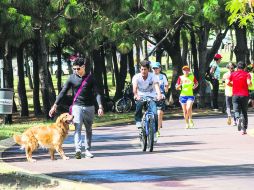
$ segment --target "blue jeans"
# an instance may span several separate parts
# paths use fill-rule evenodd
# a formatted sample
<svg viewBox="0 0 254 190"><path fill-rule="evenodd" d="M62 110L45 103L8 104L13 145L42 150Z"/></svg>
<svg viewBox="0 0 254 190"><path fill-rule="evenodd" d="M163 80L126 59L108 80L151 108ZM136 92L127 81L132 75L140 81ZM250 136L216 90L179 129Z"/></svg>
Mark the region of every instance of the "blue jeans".
<svg viewBox="0 0 254 190"><path fill-rule="evenodd" d="M140 101L136 101L136 105L135 120L137 122L141 122L143 114L142 115L142 110L145 103L146 102L143 102L139 100ZM153 113L155 117L155 122L156 130L157 132L158 124L158 120L157 109L155 101L151 100L148 107L148 111L149 111Z"/></svg>
<svg viewBox="0 0 254 190"><path fill-rule="evenodd" d="M81 151L82 143L82 139L81 132L82 126L84 123L86 132L85 135L85 150L89 150L91 149L92 133L92 127L94 116L95 109L94 106L80 106L74 105L72 109L72 114L74 117L73 121L75 128L74 137L75 151L77 152Z"/></svg>

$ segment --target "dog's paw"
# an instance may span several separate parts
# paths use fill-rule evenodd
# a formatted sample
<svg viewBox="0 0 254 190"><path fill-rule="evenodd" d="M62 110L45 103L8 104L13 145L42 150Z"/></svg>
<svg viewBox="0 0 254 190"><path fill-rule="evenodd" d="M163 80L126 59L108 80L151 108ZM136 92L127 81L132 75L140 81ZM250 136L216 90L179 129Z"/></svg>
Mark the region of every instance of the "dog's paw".
<svg viewBox="0 0 254 190"><path fill-rule="evenodd" d="M63 160L69 160L70 158L65 156L64 158L63 156Z"/></svg>
<svg viewBox="0 0 254 190"><path fill-rule="evenodd" d="M33 158L29 159L28 161L33 163L37 161L36 159L31 159Z"/></svg>

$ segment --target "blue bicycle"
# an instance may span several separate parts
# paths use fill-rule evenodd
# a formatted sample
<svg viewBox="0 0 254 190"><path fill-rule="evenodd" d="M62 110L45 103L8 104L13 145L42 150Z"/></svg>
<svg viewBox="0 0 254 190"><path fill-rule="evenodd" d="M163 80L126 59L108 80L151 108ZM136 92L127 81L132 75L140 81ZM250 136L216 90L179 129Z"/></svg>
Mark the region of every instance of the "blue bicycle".
<svg viewBox="0 0 254 190"><path fill-rule="evenodd" d="M140 133L139 135L142 151L146 151L147 147L151 153L153 151L154 143L154 135L156 134L155 117L154 113L149 110L149 105L151 100L154 100L151 98L146 97L148 98L143 98L141 101L145 103L144 107L145 109L145 113L143 114L142 121L142 128L140 129Z"/></svg>

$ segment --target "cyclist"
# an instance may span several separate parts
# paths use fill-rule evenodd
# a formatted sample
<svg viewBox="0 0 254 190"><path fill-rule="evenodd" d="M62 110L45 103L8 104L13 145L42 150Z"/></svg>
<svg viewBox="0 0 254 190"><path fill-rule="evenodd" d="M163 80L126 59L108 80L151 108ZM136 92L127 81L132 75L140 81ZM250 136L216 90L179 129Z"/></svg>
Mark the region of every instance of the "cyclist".
<svg viewBox="0 0 254 190"><path fill-rule="evenodd" d="M143 61L141 61L140 66L140 73L139 73L135 75L134 76L132 80L133 88L134 98L136 101L136 109L135 116L136 126L139 130L142 126L141 124L142 116L142 111L144 103L141 98L150 97L154 100L157 96L157 100L161 100L163 98L162 97L159 86L159 80L155 76L153 73L149 72L150 66L150 62L146 60ZM158 118L156 105L155 101L151 100L149 109L152 111L155 116L155 122L156 130L157 132L158 122Z"/></svg>
<svg viewBox="0 0 254 190"><path fill-rule="evenodd" d="M241 131L242 128L242 134L243 135L247 134L246 129L247 131L248 123L248 116L247 112L248 106L248 101L249 95L248 86L252 86L251 78L250 74L244 70L246 68L246 64L240 61L237 65L237 71L233 72L230 76L226 83L231 86L233 87L233 99L232 97L233 103L233 107L235 114L235 115L237 122L238 130ZM243 116L243 121L240 118L240 114L244 115ZM241 124L243 122L243 129L241 125Z"/></svg>
<svg viewBox="0 0 254 190"><path fill-rule="evenodd" d="M228 70L228 72L227 72L223 75L222 82L224 83L225 89L225 96L226 108L227 116L228 116L227 120L227 124L230 125L231 125L231 119L232 121L231 113L232 97L233 93L232 91L232 87L226 84L225 81L228 79L232 72L234 72L235 68L235 65L232 63L230 63L226 66ZM234 126L236 126L236 120L234 116Z"/></svg>
<svg viewBox="0 0 254 190"><path fill-rule="evenodd" d="M194 127L194 124L192 120L192 106L195 99L194 95L193 94L193 89L197 88L198 84L198 82L192 73L190 73L190 69L189 66L186 65L182 67L183 75L179 76L178 81L177 79L176 89L181 91L179 99L179 101L181 104L183 111L184 118L186 123L186 129L191 128L189 127Z"/></svg>
<svg viewBox="0 0 254 190"><path fill-rule="evenodd" d="M159 131L161 127L162 129L162 124L163 116L165 109L166 105L165 104L165 97L167 92L168 94L168 83L167 79L165 75L160 73L161 71L161 66L159 62L153 62L151 66L152 66L153 71L154 75L158 78L159 82L160 91L163 97L163 100L155 102L157 103L158 123L158 133L157 131L158 136L160 136L160 132Z"/></svg>

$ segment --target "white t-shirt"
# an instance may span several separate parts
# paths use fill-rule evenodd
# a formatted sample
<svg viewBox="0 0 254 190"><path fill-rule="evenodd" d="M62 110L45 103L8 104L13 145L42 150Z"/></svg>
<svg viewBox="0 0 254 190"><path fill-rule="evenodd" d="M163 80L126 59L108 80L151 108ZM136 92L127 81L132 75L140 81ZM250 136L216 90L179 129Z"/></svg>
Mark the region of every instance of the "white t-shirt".
<svg viewBox="0 0 254 190"><path fill-rule="evenodd" d="M165 95L165 86L169 84L168 83L166 76L163 74L159 73L158 75L154 74L158 79L159 81L159 85L161 93Z"/></svg>
<svg viewBox="0 0 254 190"><path fill-rule="evenodd" d="M133 86L134 85L136 84L138 88L137 90L137 94L141 97L147 97L147 96L155 98L156 97L156 93L154 85L155 83L159 83L159 81L157 77L152 73L149 72L146 80L144 80L140 72L133 77L132 82Z"/></svg>

